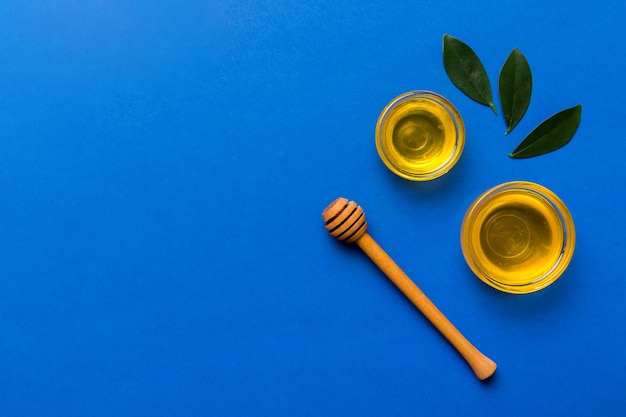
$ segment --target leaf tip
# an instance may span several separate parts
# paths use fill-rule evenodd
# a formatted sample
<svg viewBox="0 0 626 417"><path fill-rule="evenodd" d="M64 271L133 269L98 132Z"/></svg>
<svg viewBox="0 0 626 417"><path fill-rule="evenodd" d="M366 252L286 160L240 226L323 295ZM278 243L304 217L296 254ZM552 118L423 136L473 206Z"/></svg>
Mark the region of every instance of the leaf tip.
<svg viewBox="0 0 626 417"><path fill-rule="evenodd" d="M495 105L492 100L492 102L488 103L489 107L491 107L491 108L496 116L498 115L498 113L497 109Z"/></svg>

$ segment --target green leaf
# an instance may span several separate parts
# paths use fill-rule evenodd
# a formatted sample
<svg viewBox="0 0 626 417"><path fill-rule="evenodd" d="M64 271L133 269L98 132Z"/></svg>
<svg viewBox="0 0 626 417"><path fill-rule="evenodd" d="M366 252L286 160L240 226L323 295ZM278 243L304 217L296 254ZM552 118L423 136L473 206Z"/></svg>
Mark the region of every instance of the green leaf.
<svg viewBox="0 0 626 417"><path fill-rule="evenodd" d="M532 76L528 62L522 53L515 47L504 64L499 75L499 93L504 117L507 127L505 134L507 134L519 123L526 111L530 103L532 86Z"/></svg>
<svg viewBox="0 0 626 417"><path fill-rule="evenodd" d="M531 132L518 146L509 156L512 158L527 158L537 156L551 152L560 148L567 144L573 137L579 125L581 118L582 108L581 104L557 113L544 121Z"/></svg>
<svg viewBox="0 0 626 417"><path fill-rule="evenodd" d="M488 77L483 65L476 54L468 45L457 39L447 34L443 35L443 55L444 67L448 76L454 85L458 87L462 92L472 99L480 103L491 107L495 114L497 114L497 110L493 102L491 85Z"/></svg>

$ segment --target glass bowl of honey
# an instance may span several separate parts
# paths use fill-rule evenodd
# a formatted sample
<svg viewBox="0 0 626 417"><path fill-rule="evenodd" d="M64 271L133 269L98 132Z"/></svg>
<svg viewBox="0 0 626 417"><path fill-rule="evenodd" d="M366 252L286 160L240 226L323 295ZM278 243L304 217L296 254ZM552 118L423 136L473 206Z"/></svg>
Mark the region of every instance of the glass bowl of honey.
<svg viewBox="0 0 626 417"><path fill-rule="evenodd" d="M483 281L494 288L508 293L523 294L534 292L544 288L558 279L570 263L575 248L575 228L571 214L560 198L547 188L531 182L515 181L502 184L488 190L481 195L471 204L464 217L461 229L461 246L464 257L471 270Z"/></svg>
<svg viewBox="0 0 626 417"><path fill-rule="evenodd" d="M390 170L402 178L415 181L425 181L437 178L448 172L459 161L465 142L465 130L463 121L458 111L449 101L437 93L422 90L405 93L395 98L384 108L379 117L376 128L376 145L379 156Z"/></svg>

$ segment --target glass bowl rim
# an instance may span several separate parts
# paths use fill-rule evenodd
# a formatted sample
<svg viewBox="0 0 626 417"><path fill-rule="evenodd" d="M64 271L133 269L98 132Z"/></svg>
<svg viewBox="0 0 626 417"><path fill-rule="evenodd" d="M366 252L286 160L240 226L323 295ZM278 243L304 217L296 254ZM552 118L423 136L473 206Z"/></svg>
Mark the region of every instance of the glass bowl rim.
<svg viewBox="0 0 626 417"><path fill-rule="evenodd" d="M576 234L574 222L569 210L563 202L554 192L542 185L528 181L510 181L495 186L480 194L470 205L462 221L460 237L462 253L469 267L477 277L490 286L504 292L516 294L525 294L538 291L552 284L561 276L568 266L573 256L576 240ZM469 237L469 228L473 223L475 217L484 204L503 192L512 190L528 192L538 196L550 204L558 216L563 234L563 240L561 254L550 270L530 282L523 284L510 284L499 280L483 271L472 257L473 246Z"/></svg>
<svg viewBox="0 0 626 417"><path fill-rule="evenodd" d="M384 164L395 174L405 179L413 181L426 181L435 179L449 172L456 164L460 158L464 148L466 137L464 122L457 108L447 99L443 96L435 92L427 90L413 90L402 94L396 97L385 106L379 115L376 126L375 137L377 151ZM444 109L454 123L456 135L454 148L445 162L434 169L424 173L417 174L409 170L403 169L394 163L388 155L383 146L383 136L382 131L388 116L392 109L396 108L401 103L415 99L426 99L434 102Z"/></svg>

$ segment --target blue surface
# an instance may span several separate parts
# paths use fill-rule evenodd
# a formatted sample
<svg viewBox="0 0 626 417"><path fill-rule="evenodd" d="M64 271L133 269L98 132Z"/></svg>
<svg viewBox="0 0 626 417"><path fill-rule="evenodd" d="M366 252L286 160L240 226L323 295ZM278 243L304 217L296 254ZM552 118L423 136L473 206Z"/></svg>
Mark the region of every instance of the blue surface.
<svg viewBox="0 0 626 417"><path fill-rule="evenodd" d="M335 1L28 1L5 0L0 6L0 410L2 416L184 416L378 416L411 415L555 416L623 415L626 411L626 325L626 283L621 262L625 252L624 119L624 2L508 1L389 2ZM462 257L457 237L464 212L476 196L498 183L519 179L542 183L560 196L574 215L578 237L575 256L564 276L548 289L517 297L492 290L472 275ZM379 160L374 145L374 127L380 110L395 96L414 89L430 89L450 98L464 117L468 136L464 154L455 169L437 181L417 185L394 176ZM464 361L360 251L330 239L321 222L321 211L339 195L358 201L367 213L371 234L471 341L499 364L495 377L487 383L478 382ZM527 115L507 138L503 119L459 93L443 72L440 38L446 32L473 46L495 84L500 67L514 46L526 55L534 75L533 97ZM555 112L582 103L583 120L573 142L557 152L530 160L511 160L506 156L534 126Z"/></svg>

